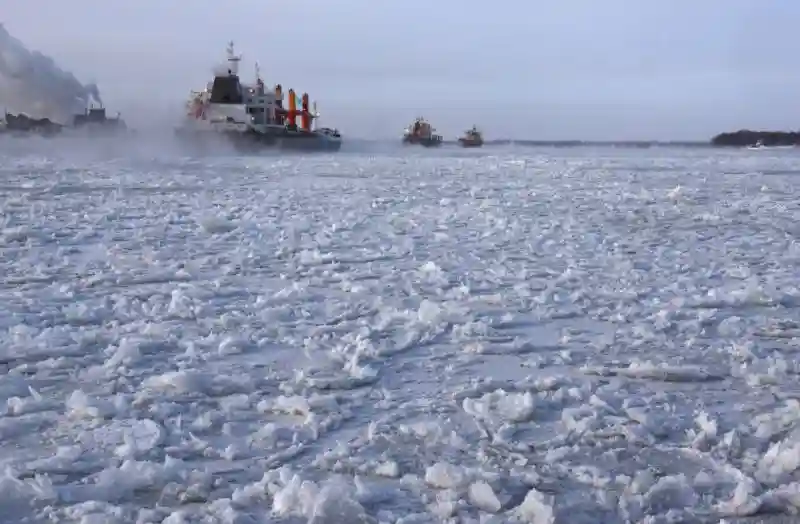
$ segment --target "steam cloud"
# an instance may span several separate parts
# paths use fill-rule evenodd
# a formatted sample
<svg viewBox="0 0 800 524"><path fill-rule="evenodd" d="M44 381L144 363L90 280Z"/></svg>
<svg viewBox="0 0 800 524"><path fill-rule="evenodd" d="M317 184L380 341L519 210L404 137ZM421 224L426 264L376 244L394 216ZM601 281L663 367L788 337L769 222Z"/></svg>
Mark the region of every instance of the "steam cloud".
<svg viewBox="0 0 800 524"><path fill-rule="evenodd" d="M33 117L41 118L46 117L54 121L61 122L69 120L74 113L81 113L91 102L102 103L96 84L83 85L74 75L59 68L51 58L35 51L28 50L23 43L9 34L2 24L0 24L0 111L4 108L11 113L25 113Z"/></svg>

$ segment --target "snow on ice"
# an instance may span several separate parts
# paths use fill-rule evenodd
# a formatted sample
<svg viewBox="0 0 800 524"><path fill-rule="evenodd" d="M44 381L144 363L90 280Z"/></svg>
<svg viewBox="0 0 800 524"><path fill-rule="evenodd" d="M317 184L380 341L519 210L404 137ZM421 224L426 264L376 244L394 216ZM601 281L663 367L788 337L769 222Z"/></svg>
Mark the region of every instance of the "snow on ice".
<svg viewBox="0 0 800 524"><path fill-rule="evenodd" d="M800 512L800 389L797 385L800 324L796 234L800 214L797 154L677 150L519 150L418 152L415 156L343 154L334 157L181 157L74 153L28 146L15 153L3 149L2 176L0 355L0 520L12 522L313 523L497 523L752 522Z"/></svg>

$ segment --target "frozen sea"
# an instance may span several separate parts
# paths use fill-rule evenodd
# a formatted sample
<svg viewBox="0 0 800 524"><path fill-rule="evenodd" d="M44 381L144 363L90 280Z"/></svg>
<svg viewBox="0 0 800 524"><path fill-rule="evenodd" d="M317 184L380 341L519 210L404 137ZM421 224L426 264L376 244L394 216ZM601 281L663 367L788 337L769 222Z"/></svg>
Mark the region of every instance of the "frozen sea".
<svg viewBox="0 0 800 524"><path fill-rule="evenodd" d="M380 149L327 156L189 157L111 147L77 152L40 143L0 147L0 521L80 523L507 523L560 524L789 522L800 507L800 175L800 153L781 151L487 148L481 151Z"/></svg>

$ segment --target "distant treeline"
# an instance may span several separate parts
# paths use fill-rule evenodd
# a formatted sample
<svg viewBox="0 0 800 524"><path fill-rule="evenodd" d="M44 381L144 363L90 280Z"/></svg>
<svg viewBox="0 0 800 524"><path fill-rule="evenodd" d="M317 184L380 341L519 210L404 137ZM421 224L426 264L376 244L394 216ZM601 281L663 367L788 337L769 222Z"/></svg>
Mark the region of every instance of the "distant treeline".
<svg viewBox="0 0 800 524"><path fill-rule="evenodd" d="M606 147L635 148L666 147L709 147L711 144L707 142L691 141L594 141L572 140L528 140L506 139L486 140L484 145L512 145L536 147L585 147L589 146ZM455 141L445 143L456 143Z"/></svg>
<svg viewBox="0 0 800 524"><path fill-rule="evenodd" d="M763 146L796 146L800 145L800 132L788 131L764 131L740 130L735 132L722 133L714 137L711 141L712 146L729 147L744 147L754 145L760 142Z"/></svg>

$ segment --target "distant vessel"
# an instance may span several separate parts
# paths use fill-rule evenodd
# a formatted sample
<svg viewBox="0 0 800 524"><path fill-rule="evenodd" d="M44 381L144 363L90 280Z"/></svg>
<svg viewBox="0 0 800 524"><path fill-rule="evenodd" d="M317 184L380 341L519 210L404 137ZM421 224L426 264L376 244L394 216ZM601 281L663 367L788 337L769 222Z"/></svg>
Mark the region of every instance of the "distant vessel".
<svg viewBox="0 0 800 524"><path fill-rule="evenodd" d="M467 147L469 148L476 147L480 147L484 144L484 140L481 132L477 128L476 126L473 126L472 129L466 131L463 136L458 139L459 144L463 147Z"/></svg>
<svg viewBox="0 0 800 524"><path fill-rule="evenodd" d="M48 118L34 118L23 113L13 114L6 111L4 117L0 121L0 133L13 136L51 136L60 135L66 131L85 129L91 131L100 131L104 133L128 129L119 115L114 118L107 118L105 108L92 106L86 109L84 113L75 115L71 126L52 121Z"/></svg>
<svg viewBox="0 0 800 524"><path fill-rule="evenodd" d="M436 147L441 145L443 141L442 136L435 133L435 129L423 118L419 117L409 126L405 130L402 140L404 144L417 144L426 147Z"/></svg>
<svg viewBox="0 0 800 524"><path fill-rule="evenodd" d="M116 117L109 118L106 113L106 109L102 105L98 107L91 105L83 113L74 115L73 120L73 129L85 128L93 130L113 131L126 130L127 127L119 112Z"/></svg>
<svg viewBox="0 0 800 524"><path fill-rule="evenodd" d="M779 145L769 146L765 145L763 140L759 139L754 145L747 146L746 149L753 150L762 150L785 149L793 149L796 147L793 145Z"/></svg>
<svg viewBox="0 0 800 524"><path fill-rule="evenodd" d="M222 137L239 149L257 150L267 148L290 149L313 151L339 151L343 140L337 129L315 128L314 123L319 117L315 104L311 108L307 92L300 97L300 105L298 109L298 97L293 89L288 89L288 108L284 108L283 90L279 83L273 90L266 90L257 66L255 71L256 81L254 85L242 84L237 70L242 57L235 55L232 41L227 48L227 65L216 71L213 79L203 91L192 91L187 102L185 116L181 124L175 131L177 136L189 143L202 146L217 141Z"/></svg>
<svg viewBox="0 0 800 524"><path fill-rule="evenodd" d="M37 119L22 113L18 114L13 114L6 111L3 119L0 119L0 133L15 136L37 135L44 136L52 136L59 133L63 127L61 124L54 122L47 118Z"/></svg>

